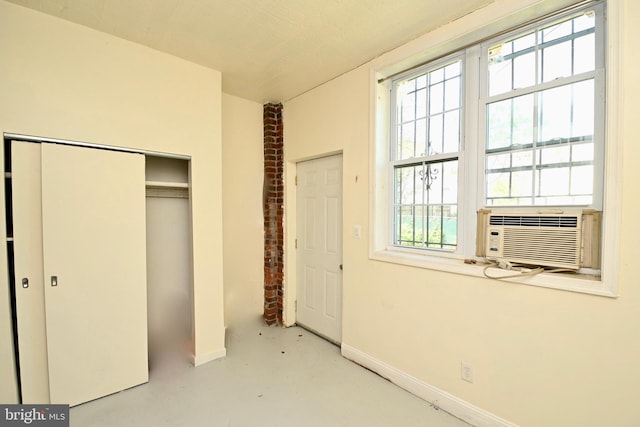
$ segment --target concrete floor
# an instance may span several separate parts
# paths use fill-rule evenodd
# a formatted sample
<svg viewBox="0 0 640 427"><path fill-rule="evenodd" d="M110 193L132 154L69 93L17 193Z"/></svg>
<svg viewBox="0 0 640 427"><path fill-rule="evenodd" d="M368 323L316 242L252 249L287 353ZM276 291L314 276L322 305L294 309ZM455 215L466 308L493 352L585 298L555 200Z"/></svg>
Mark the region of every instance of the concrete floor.
<svg viewBox="0 0 640 427"><path fill-rule="evenodd" d="M227 329L227 357L195 368L183 360L177 361L168 357L152 366L149 383L72 408L70 414L71 426L82 427L161 426L308 427L378 427L398 426L403 427L468 427L468 424L434 407L375 374L341 357L339 348L303 329L296 327L289 328L267 327L256 320Z"/></svg>

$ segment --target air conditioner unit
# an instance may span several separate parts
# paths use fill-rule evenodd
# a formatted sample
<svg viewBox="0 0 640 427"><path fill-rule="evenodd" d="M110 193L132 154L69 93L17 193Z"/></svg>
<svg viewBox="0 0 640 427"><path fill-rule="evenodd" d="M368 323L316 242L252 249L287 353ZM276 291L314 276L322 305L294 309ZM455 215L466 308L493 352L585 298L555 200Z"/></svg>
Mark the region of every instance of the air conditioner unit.
<svg viewBox="0 0 640 427"><path fill-rule="evenodd" d="M511 263L571 269L589 268L600 269L600 248L601 212L593 210L567 209L552 211L529 211L506 209L483 209L478 212L476 255L495 261L505 260Z"/></svg>

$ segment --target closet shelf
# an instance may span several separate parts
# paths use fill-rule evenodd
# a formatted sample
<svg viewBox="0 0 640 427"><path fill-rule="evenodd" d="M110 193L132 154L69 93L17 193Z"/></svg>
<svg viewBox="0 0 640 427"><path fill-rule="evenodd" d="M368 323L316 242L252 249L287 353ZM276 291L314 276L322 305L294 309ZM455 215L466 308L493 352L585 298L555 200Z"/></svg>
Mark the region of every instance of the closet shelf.
<svg viewBox="0 0 640 427"><path fill-rule="evenodd" d="M155 181L146 181L144 185L148 188L182 188L186 189L190 188L188 183L180 182L175 182Z"/></svg>

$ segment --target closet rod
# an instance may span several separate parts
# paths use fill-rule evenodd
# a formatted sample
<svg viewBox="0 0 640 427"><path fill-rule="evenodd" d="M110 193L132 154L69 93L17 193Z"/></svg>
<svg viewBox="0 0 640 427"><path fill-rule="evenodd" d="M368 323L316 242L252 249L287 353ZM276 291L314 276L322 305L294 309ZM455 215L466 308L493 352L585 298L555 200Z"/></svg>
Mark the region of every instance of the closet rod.
<svg viewBox="0 0 640 427"><path fill-rule="evenodd" d="M168 158L182 160L190 160L191 156L161 152L146 150L134 149L130 148L97 144L79 141L68 140L35 136L11 133L4 132L3 135L5 140L18 140L28 142L52 143L98 149L102 149L114 151L134 153L158 157Z"/></svg>

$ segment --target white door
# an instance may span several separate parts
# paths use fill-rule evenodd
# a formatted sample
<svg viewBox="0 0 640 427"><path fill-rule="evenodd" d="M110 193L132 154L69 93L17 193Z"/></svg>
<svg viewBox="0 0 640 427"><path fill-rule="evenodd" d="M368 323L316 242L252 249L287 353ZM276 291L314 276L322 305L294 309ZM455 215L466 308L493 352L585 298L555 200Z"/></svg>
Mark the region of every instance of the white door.
<svg viewBox="0 0 640 427"><path fill-rule="evenodd" d="M297 323L314 331L337 343L341 343L342 321L342 156L338 155L299 163L297 165L297 314Z"/></svg>
<svg viewBox="0 0 640 427"><path fill-rule="evenodd" d="M144 160L143 155L52 144L41 144L42 248L42 263L45 310L46 349L19 348L20 353L32 351L46 351L50 402L77 405L148 381L146 294L145 209ZM37 276L36 270L16 274L17 282L22 277ZM14 183L13 193L24 191ZM23 219L14 215L14 225ZM26 255L16 251L15 259ZM19 322L18 335L24 332ZM21 372L30 368L21 364ZM36 290L30 287L18 291ZM18 312L24 308L18 305Z"/></svg>

